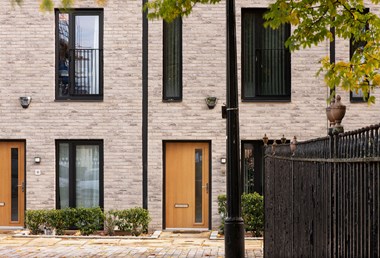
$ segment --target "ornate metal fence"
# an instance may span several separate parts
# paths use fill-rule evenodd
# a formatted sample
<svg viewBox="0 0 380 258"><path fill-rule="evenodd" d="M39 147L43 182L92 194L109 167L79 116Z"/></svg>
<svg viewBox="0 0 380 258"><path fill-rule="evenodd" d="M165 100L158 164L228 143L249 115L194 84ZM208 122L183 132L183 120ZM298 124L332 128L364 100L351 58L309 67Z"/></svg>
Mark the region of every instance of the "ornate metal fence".
<svg viewBox="0 0 380 258"><path fill-rule="evenodd" d="M380 165L380 145L379 132L380 124L343 134L298 143L294 155L290 151L289 144L278 145L275 149L268 147L266 151L265 164L265 226L264 247L265 257L379 257L380 246L379 241L379 218L380 194L379 189Z"/></svg>

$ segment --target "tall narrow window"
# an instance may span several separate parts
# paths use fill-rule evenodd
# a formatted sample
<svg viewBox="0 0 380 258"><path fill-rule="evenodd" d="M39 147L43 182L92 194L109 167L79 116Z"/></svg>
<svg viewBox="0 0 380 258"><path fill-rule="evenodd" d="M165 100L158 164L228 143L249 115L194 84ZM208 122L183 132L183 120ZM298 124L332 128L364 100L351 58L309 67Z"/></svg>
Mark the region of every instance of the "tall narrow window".
<svg viewBox="0 0 380 258"><path fill-rule="evenodd" d="M80 9L76 9L65 12L56 9L56 24L57 66L56 99L102 99L103 93L103 61L102 43L103 33L103 10Z"/></svg>
<svg viewBox="0 0 380 258"><path fill-rule="evenodd" d="M57 141L57 155L58 159L57 170L57 184L58 188L57 195L57 208L76 207L103 207L103 145L102 141L78 141L73 140L69 141Z"/></svg>
<svg viewBox="0 0 380 258"><path fill-rule="evenodd" d="M290 35L290 25L283 25L279 28L275 30L268 27L264 28L264 22L263 15L266 9L262 9L242 8L242 96L243 100L248 100L256 101L267 100L272 101L277 100L290 101L290 95L291 76L290 71L290 52L284 45L286 40Z"/></svg>
<svg viewBox="0 0 380 258"><path fill-rule="evenodd" d="M182 18L178 18L173 21L169 23L164 21L163 26L163 99L166 100L178 101L182 99Z"/></svg>
<svg viewBox="0 0 380 258"><path fill-rule="evenodd" d="M350 102L365 102L368 100L369 94L368 92L368 96L364 96L363 92L361 88L356 89L358 90L350 91ZM363 41L359 41L355 42L354 41L352 37L350 40L350 60L356 51L358 51L359 54L364 48L367 43L368 42ZM367 24L364 26L362 31L365 32L368 28L368 24ZM363 14L368 13L369 11L369 9L367 8L363 10ZM368 84L368 80L363 83ZM363 62L365 61L363 57Z"/></svg>
<svg viewBox="0 0 380 258"><path fill-rule="evenodd" d="M202 149L195 149L195 223L202 223L202 213L203 215L202 206L203 200L202 193L203 173L202 153Z"/></svg>
<svg viewBox="0 0 380 258"><path fill-rule="evenodd" d="M18 207L19 201L19 172L19 165L18 167L19 161L19 156L18 149L16 148L12 148L11 151L11 176L12 174L11 181L11 197L12 195L11 202L11 221L18 221L19 219L19 211Z"/></svg>

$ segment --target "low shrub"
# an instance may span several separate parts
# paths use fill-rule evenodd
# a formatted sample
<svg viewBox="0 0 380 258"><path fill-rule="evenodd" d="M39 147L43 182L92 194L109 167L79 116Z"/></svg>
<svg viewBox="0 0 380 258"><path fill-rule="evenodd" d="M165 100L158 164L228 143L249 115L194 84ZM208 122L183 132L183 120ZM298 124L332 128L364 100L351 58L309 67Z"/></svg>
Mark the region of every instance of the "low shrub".
<svg viewBox="0 0 380 258"><path fill-rule="evenodd" d="M252 236L258 237L263 235L264 227L264 203L263 196L255 192L256 193L250 194L242 194L242 208L243 218L245 225L246 231L251 232Z"/></svg>
<svg viewBox="0 0 380 258"><path fill-rule="evenodd" d="M113 236L115 233L116 221L117 223L115 212L114 210L111 210L106 213L105 212L104 226L104 230L106 235Z"/></svg>
<svg viewBox="0 0 380 258"><path fill-rule="evenodd" d="M80 207L75 209L75 225L79 230L82 236L83 235L88 235L93 234L96 230L100 230L102 228L104 219L104 214L100 207L90 208L84 208Z"/></svg>
<svg viewBox="0 0 380 258"><path fill-rule="evenodd" d="M112 213L115 215L116 219L116 224L121 231L125 231L135 236L137 236L148 231L148 227L149 223L151 220L149 213L147 210L139 207L135 207L135 208L128 209L115 211Z"/></svg>
<svg viewBox="0 0 380 258"><path fill-rule="evenodd" d="M264 227L264 205L263 196L255 192L256 193L244 194L242 196L242 216L244 221L245 227L246 232L250 232L253 236L257 237L263 235ZM226 195L218 195L218 212L221 217L221 224L219 228L221 233L224 233L224 223L226 216L226 210L227 200Z"/></svg>
<svg viewBox="0 0 380 258"><path fill-rule="evenodd" d="M45 221L46 219L46 227L50 227L55 229L57 235L62 235L64 234L64 230L71 228L75 223L75 209L71 208L63 208L65 209L49 210L47 211Z"/></svg>
<svg viewBox="0 0 380 258"><path fill-rule="evenodd" d="M46 221L46 216L47 210L27 210L25 214L25 221L26 227L30 230L30 234L36 235L42 232L43 227L44 228Z"/></svg>
<svg viewBox="0 0 380 258"><path fill-rule="evenodd" d="M150 216L148 211L139 207L122 210L112 210L105 213L98 207L93 208L67 208L55 210L26 210L26 225L31 234L38 234L42 232L42 229L55 229L57 235L62 235L66 229L76 228L80 231L81 235L88 235L93 234L96 230L100 230L104 226L104 230L107 235L114 235L116 226L122 231L124 231L132 235L137 236L148 231L148 226L151 220Z"/></svg>
<svg viewBox="0 0 380 258"><path fill-rule="evenodd" d="M226 214L226 208L227 198L225 194L223 194L218 196L218 213L220 214L221 218L221 223L219 227L220 232L223 233L224 233L224 226Z"/></svg>

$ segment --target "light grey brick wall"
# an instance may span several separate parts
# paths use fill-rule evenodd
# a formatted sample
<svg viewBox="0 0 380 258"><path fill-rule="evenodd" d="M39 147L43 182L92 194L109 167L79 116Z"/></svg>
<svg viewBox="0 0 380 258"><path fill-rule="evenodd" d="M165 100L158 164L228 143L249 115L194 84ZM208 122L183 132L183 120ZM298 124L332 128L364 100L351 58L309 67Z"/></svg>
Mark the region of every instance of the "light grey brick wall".
<svg viewBox="0 0 380 258"><path fill-rule="evenodd" d="M55 22L53 13L40 13L38 1L25 1L22 8L5 5L0 12L0 139L26 139L27 209L55 208L55 139L104 139L104 202L106 210L142 206L142 140L141 135L142 121L142 38L141 1L111 0L104 10L104 100L100 102L55 101ZM226 156L226 120L221 118L221 106L226 100L226 34L225 1L215 5L196 5L191 16L183 18L183 102L167 103L162 101L162 21L149 21L149 56L148 207L153 219L150 228L159 230L162 226L163 196L163 140L211 140L212 156L212 221L214 229L220 223L217 211L217 196L225 191L225 165L220 164L220 158ZM270 1L242 0L236 2L237 47L240 118L240 135L242 140L261 140L265 133L272 139L280 139L283 134L290 140L295 134L300 141L326 135L327 123L325 114L326 100L329 90L325 85L322 76L316 77L320 59L329 54L329 45L326 41L316 47L292 53L291 80L291 102L240 102L241 66L241 7L266 7ZM369 106L365 103L349 103L349 93L340 91L343 104L347 105L347 113L343 121L346 131L378 122L379 104ZM346 60L349 54L349 42L337 38L337 60ZM28 109L20 108L19 96L32 96L32 103ZM217 106L210 111L203 100L208 96L218 97ZM77 7L96 7L93 0L77 1ZM42 158L41 164L37 165L32 161L36 155ZM42 176L34 175L34 169L41 169ZM379 99L378 92L373 93Z"/></svg>
<svg viewBox="0 0 380 258"><path fill-rule="evenodd" d="M39 11L39 1L25 1L21 8L16 6L13 8L6 3L0 11L0 128L0 139L26 139L26 148L27 209L48 208L55 208L55 180L56 176L55 161L55 139L104 139L104 201L105 209L140 206L142 202L141 113L142 100L141 87L141 52L142 46L141 1L113 0L109 6L104 7L104 101L95 102L55 101L55 26L54 13ZM32 96L32 102L28 109L22 109L18 100L20 96ZM97 7L92 0L78 1L76 7L91 8ZM36 155L42 158L41 164L35 166L33 159ZM41 169L42 175L38 176L34 175L34 169Z"/></svg>

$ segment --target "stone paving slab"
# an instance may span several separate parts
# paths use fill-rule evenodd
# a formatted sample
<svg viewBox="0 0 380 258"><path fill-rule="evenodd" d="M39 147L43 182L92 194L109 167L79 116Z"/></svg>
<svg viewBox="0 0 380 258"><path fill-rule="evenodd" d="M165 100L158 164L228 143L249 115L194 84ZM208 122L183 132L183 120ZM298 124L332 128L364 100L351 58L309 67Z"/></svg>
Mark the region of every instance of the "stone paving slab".
<svg viewBox="0 0 380 258"><path fill-rule="evenodd" d="M188 234L172 234L166 232L157 239L118 239L98 238L94 239L88 238L84 239L76 238L71 238L67 239L63 237L51 238L24 238L0 235L0 258L27 257L40 258L60 257L64 258L75 257L115 257L160 258L173 257L194 258L203 257L220 258L224 257L224 241L216 240L210 240L203 234L194 234L191 236ZM246 257L251 258L262 258L262 241L254 240L245 240L246 252Z"/></svg>

